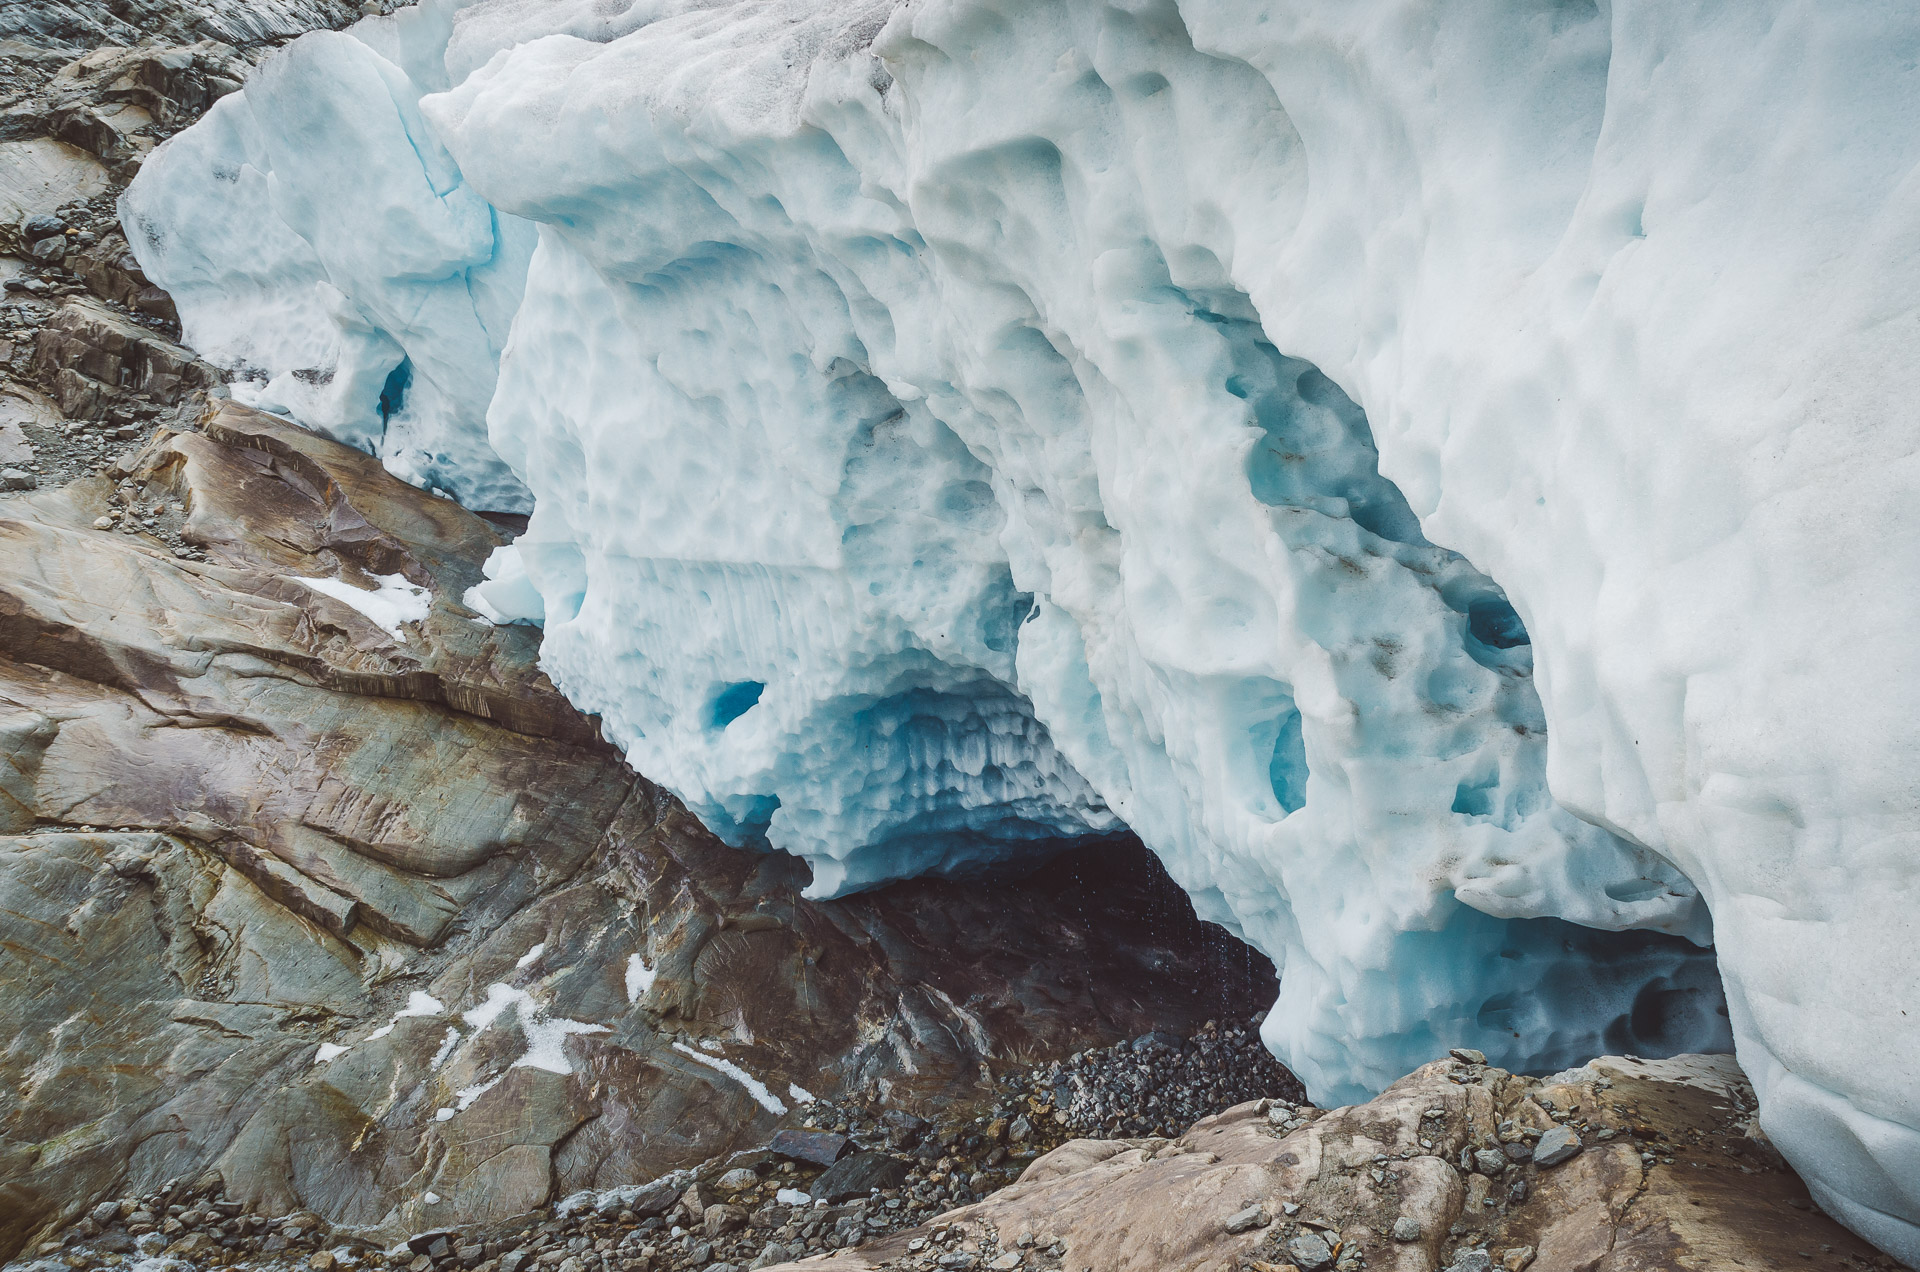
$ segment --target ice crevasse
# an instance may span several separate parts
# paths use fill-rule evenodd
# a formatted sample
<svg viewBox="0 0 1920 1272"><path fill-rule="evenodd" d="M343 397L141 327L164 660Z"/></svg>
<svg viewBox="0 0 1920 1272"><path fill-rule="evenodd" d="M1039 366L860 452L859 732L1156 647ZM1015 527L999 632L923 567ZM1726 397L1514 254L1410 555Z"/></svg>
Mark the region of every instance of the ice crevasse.
<svg viewBox="0 0 1920 1272"><path fill-rule="evenodd" d="M472 603L544 625L543 666L630 756L729 840L805 856L817 895L1013 858L1131 827L1211 917L1275 957L1284 981L1264 1037L1324 1101L1376 1088L1450 1044L1515 1068L1736 1044L1771 1134L1832 1213L1908 1262L1920 1259L1920 675L1920 355L1920 12L1905 4L1720 0L675 2L434 1L298 42L149 161L122 206L141 263L179 302L188 340L241 375L237 394L381 454L402 476L532 520Z"/></svg>

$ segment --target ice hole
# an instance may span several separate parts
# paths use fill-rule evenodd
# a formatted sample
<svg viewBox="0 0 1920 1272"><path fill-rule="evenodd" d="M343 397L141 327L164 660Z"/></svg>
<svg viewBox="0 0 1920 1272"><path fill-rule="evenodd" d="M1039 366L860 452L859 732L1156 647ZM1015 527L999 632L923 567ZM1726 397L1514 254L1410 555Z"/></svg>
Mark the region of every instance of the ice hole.
<svg viewBox="0 0 1920 1272"><path fill-rule="evenodd" d="M403 359L387 376L381 388L378 400L378 410L383 424L402 411L412 378L411 360Z"/></svg>
<svg viewBox="0 0 1920 1272"><path fill-rule="evenodd" d="M1493 810L1493 795L1499 785L1499 774L1493 774L1460 782L1450 809L1457 814L1479 817L1491 817Z"/></svg>
<svg viewBox="0 0 1920 1272"><path fill-rule="evenodd" d="M1287 813L1297 812L1306 803L1307 762L1301 728L1301 718L1297 710L1291 710L1281 719L1270 759L1268 773L1273 795Z"/></svg>
<svg viewBox="0 0 1920 1272"><path fill-rule="evenodd" d="M1502 650L1529 645L1530 639L1523 623L1511 604L1503 598L1494 597L1473 601L1468 608L1469 633L1475 640L1492 649Z"/></svg>
<svg viewBox="0 0 1920 1272"><path fill-rule="evenodd" d="M757 704L765 691L765 683L756 681L742 681L726 685L715 698L712 705L711 728L724 729Z"/></svg>

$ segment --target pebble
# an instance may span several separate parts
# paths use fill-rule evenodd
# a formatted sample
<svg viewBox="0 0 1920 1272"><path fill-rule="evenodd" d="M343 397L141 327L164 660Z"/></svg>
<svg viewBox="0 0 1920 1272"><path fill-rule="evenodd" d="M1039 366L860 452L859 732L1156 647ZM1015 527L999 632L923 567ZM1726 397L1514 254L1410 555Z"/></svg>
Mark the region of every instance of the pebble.
<svg viewBox="0 0 1920 1272"><path fill-rule="evenodd" d="M1036 1102L1053 1107L1055 1121L1069 1136L1089 1138L1178 1136L1199 1119L1249 1101L1268 1097L1294 1103L1305 1101L1305 1090L1294 1076L1268 1053L1251 1026L1218 1027L1211 1021L1187 1040L1159 1031L1130 1043L1078 1053L1067 1061L1035 1069L1029 1089Z"/></svg>
<svg viewBox="0 0 1920 1272"><path fill-rule="evenodd" d="M1395 1219L1391 1232L1393 1240L1402 1243L1410 1243L1420 1240L1423 1232L1422 1226L1417 1219L1403 1215Z"/></svg>

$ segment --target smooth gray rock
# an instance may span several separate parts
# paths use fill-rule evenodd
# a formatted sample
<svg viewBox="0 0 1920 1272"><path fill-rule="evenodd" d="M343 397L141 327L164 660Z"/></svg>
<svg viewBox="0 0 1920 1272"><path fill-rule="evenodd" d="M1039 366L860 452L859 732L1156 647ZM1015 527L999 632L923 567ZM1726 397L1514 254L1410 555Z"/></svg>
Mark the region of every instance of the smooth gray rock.
<svg viewBox="0 0 1920 1272"><path fill-rule="evenodd" d="M1245 1208L1228 1217L1224 1224L1225 1232L1235 1235L1271 1225L1272 1220L1271 1215L1264 1206L1256 1204Z"/></svg>
<svg viewBox="0 0 1920 1272"><path fill-rule="evenodd" d="M1583 1145L1576 1133L1564 1125L1559 1125L1545 1132L1533 1150L1532 1159L1538 1165L1544 1167L1556 1166L1570 1159L1582 1151Z"/></svg>

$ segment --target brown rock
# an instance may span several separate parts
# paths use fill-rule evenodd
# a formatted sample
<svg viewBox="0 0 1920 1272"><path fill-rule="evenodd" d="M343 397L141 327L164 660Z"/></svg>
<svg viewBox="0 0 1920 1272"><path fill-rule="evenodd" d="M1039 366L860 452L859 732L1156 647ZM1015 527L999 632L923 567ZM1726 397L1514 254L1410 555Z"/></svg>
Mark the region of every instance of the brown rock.
<svg viewBox="0 0 1920 1272"><path fill-rule="evenodd" d="M726 1204L714 1204L705 1208L701 1220L703 1232L711 1240L742 1229L747 1225L748 1215L738 1207Z"/></svg>
<svg viewBox="0 0 1920 1272"><path fill-rule="evenodd" d="M1202 1121L1178 1141L1071 1142L1036 1160L1016 1183L980 1203L943 1215L937 1226L969 1234L1047 1231L1067 1243L1067 1265L1111 1272L1197 1272L1201 1268L1306 1266L1299 1254L1275 1263L1268 1242L1330 1263L1358 1253L1368 1268L1436 1272L1452 1248L1490 1250L1508 1272L1534 1267L1563 1272L1718 1272L1732 1267L1777 1272L1809 1266L1801 1251L1821 1249L1825 1266L1876 1266L1876 1252L1810 1207L1801 1181L1785 1168L1756 1167L1730 1143L1745 1136L1754 1096L1729 1056L1698 1056L1655 1062L1602 1058L1550 1085L1488 1069L1462 1087L1456 1060L1427 1065L1365 1105L1337 1110L1289 1134L1276 1133L1255 1102ZM1474 1207L1456 1164L1464 1147L1493 1139L1501 1122L1544 1117L1535 1095L1578 1113L1587 1126L1617 1133L1556 1168L1518 1167L1536 1180L1525 1203ZM777 1272L867 1272L902 1258L934 1229L920 1227ZM1637 1148L1617 1137L1630 1124L1659 1132L1669 1144L1687 1143L1686 1161L1643 1167ZM1269 1228L1243 1226L1238 1217L1257 1207L1274 1220Z"/></svg>
<svg viewBox="0 0 1920 1272"><path fill-rule="evenodd" d="M219 374L188 351L97 302L79 297L68 301L37 333L32 365L37 376L47 385L64 415L71 419L104 419L110 407L130 394L143 393L156 402L175 403L187 392L219 384Z"/></svg>
<svg viewBox="0 0 1920 1272"><path fill-rule="evenodd" d="M823 905L801 899L805 868L788 858L729 850L623 763L537 669L538 632L481 623L459 601L503 536L484 520L396 481L368 456L224 401L198 431L160 433L106 477L10 498L0 514L0 982L44 988L0 997L0 1085L14 1095L0 1138L0 1257L78 1217L126 1178L137 1145L143 1180L221 1175L229 1196L276 1215L300 1208L395 1239L419 1228L504 1219L581 1188L628 1184L766 1142L776 1119L733 1079L672 1049L675 1030L730 1039L745 1022L757 1041L725 1050L774 1089L864 1087L912 1105L971 1090L990 1055L1044 1056L1259 1004L1271 981L1220 994L1207 930L1164 920L1173 891L1136 844L1107 845L1017 885L914 884ZM431 591L431 611L400 640L349 605L297 581L326 576L357 586L396 573ZM178 504L207 562L182 561L149 536L93 530L108 511ZM569 1073L523 1064L533 1020L573 1022L554 1045ZM479 1028L462 1019L499 985L530 996ZM630 1002L625 969L638 954L655 977L643 1002ZM416 990L440 1001L441 1015L396 1015ZM968 959L952 958L956 932L978 943ZM516 967L533 944L546 946L536 970Z"/></svg>

